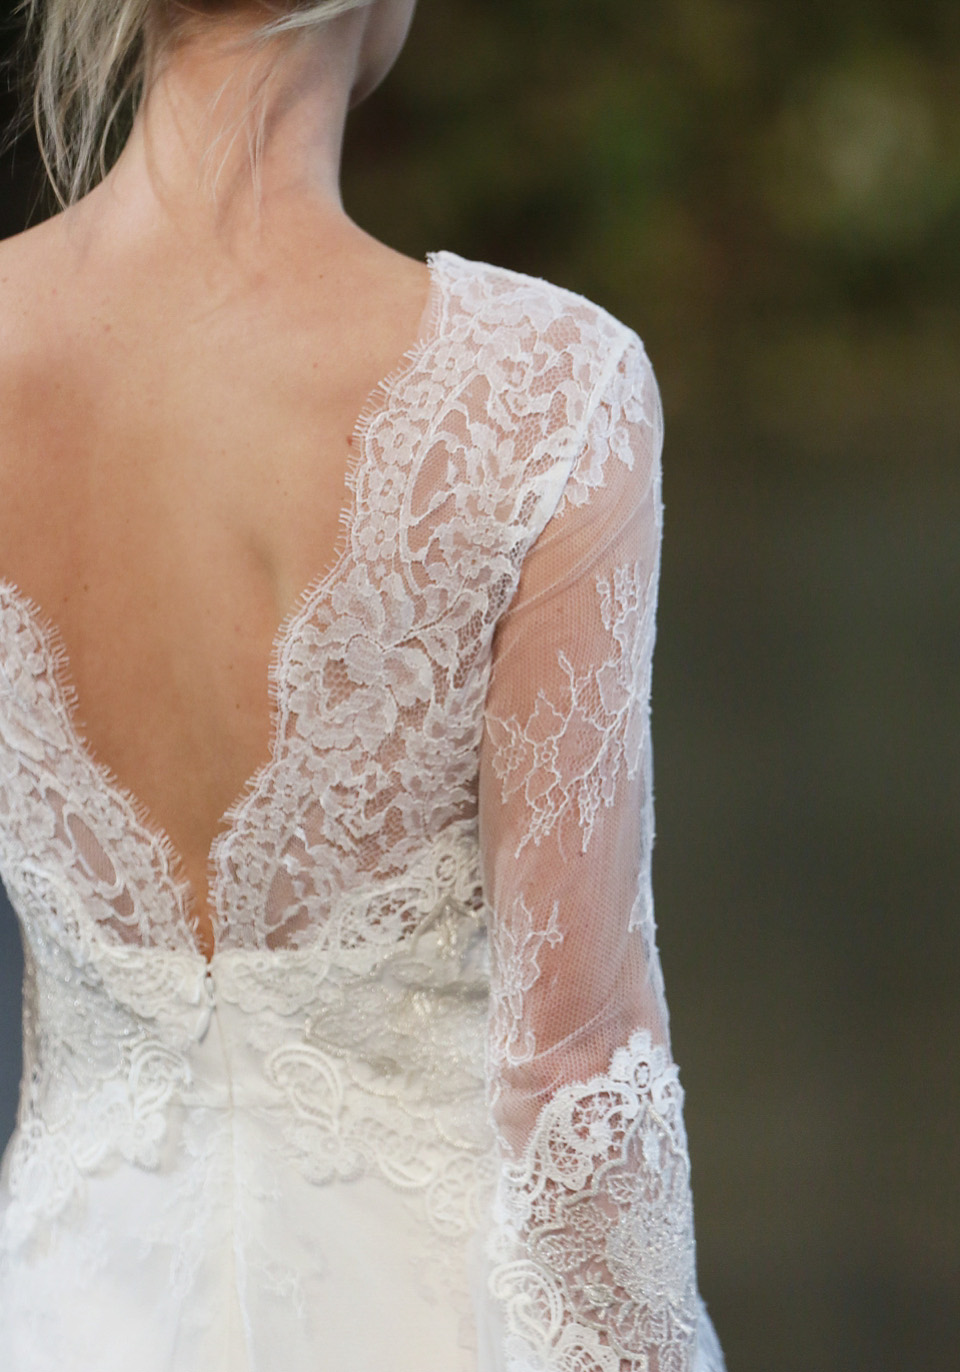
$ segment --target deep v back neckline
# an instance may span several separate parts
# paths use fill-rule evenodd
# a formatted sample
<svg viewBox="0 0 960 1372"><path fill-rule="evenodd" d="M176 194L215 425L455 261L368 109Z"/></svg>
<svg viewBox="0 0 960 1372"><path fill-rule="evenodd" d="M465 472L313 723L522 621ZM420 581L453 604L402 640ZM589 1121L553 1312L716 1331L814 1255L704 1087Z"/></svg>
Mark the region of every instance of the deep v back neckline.
<svg viewBox="0 0 960 1372"><path fill-rule="evenodd" d="M339 515L340 534L326 566L309 581L280 622L273 637L267 665L267 679L270 708L268 756L249 777L218 820L216 831L206 850L207 888L205 910L200 912L198 892L187 873L186 862L165 825L158 822L146 805L97 754L85 734L80 701L63 635L54 619L12 579L0 576L0 591L15 603L32 628L68 731L68 744L107 793L125 803L143 837L163 859L163 873L174 895L177 912L195 953L210 966L222 948L222 885L217 857L234 832L242 815L280 763L285 689L284 667L286 652L300 624L343 571L347 563L362 512L356 498L358 477L370 457L369 431L375 422L389 421L394 398L401 383L414 373L428 351L442 334L446 298L443 264L449 253L434 250L424 257L428 272L427 293L414 340L391 369L370 390L352 428L345 470L346 498ZM197 922L202 913L206 916L211 947L209 954L201 941L204 931Z"/></svg>

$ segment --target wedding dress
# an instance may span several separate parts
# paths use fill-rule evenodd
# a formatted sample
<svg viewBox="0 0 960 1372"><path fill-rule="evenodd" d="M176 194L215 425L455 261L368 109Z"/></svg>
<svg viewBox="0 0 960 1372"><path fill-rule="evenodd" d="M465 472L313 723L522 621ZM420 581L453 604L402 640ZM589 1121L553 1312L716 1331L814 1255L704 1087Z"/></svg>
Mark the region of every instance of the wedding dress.
<svg viewBox="0 0 960 1372"><path fill-rule="evenodd" d="M11 581L0 581L0 874L19 920L25 952L24 1065L17 1124L0 1171L0 1370L22 1372L722 1372L723 1357L697 1289L688 1153L655 939L650 874L653 816L649 706L661 529L661 414L656 381L638 336L594 303L542 281L441 251L429 256L430 295L416 344L372 395L359 422L336 562L307 588L277 633L271 667L273 755L227 812L209 857L216 944L209 962L198 945L175 847L81 737L63 640L35 603Z"/></svg>

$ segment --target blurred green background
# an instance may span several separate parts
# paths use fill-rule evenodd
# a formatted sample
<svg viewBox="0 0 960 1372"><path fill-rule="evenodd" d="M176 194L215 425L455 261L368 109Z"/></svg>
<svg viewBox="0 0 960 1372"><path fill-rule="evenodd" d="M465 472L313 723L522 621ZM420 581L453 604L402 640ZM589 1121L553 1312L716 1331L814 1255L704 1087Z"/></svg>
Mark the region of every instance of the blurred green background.
<svg viewBox="0 0 960 1372"><path fill-rule="evenodd" d="M960 995L960 728L960 4L955 0L765 0L422 0L408 46L387 84L351 117L343 189L348 210L363 227L412 256L440 247L554 280L602 303L642 334L658 374L666 413L665 538L654 693L658 833L654 884L676 1055L683 1072L694 1173L701 1285L734 1372L954 1372L960 1344ZM17 941L10 910L0 910L0 1140L11 1126L19 1062ZM35 153L28 139L0 168L0 236L38 215Z"/></svg>

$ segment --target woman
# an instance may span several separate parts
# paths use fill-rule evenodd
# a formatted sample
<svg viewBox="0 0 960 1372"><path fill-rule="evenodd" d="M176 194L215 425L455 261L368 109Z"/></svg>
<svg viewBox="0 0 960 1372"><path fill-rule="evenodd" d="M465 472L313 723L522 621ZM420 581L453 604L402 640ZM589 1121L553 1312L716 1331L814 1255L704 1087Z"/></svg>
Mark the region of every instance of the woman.
<svg viewBox="0 0 960 1372"><path fill-rule="evenodd" d="M64 211L0 248L0 868L25 944L25 1065L17 1130L4 1156L0 1197L0 1364L6 1372L319 1372L639 1372L718 1372L723 1359L697 1291L687 1149L655 944L650 879L653 830L649 698L660 540L660 407L654 378L638 336L596 305L547 283L441 251L414 262L370 238L345 216L338 188L345 111L375 87L397 57L412 17L412 0L340 0L311 9L157 0L48 0L35 91L48 162ZM125 79L137 114L118 159L98 180L97 149Z"/></svg>

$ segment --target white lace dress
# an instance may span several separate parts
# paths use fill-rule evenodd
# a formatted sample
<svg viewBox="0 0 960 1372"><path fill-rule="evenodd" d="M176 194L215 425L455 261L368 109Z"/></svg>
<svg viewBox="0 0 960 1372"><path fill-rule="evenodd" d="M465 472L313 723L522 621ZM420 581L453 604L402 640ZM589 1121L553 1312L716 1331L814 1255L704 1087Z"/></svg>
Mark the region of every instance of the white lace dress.
<svg viewBox="0 0 960 1372"><path fill-rule="evenodd" d="M209 858L217 945L209 963L199 949L177 853L140 804L94 756L78 730L69 666L57 629L15 584L0 580L0 873L21 925L25 950L24 1069L17 1125L0 1172L0 1369L22 1372L720 1372L724 1361L697 1289L688 1154L655 941L650 876L653 823L649 706L661 529L661 416L656 382L638 336L595 304L538 280L442 252L430 255L431 296L416 345L372 397L359 424L338 556L278 630L272 664L273 754L227 813Z"/></svg>

